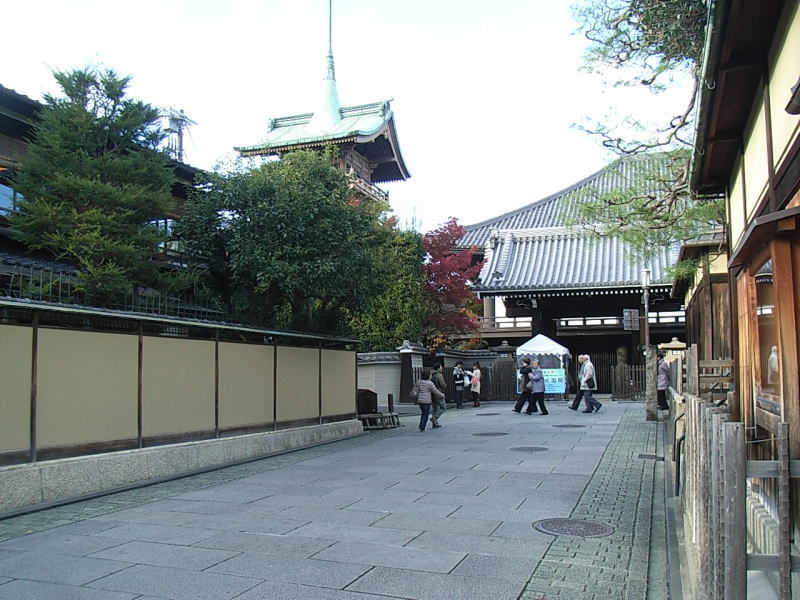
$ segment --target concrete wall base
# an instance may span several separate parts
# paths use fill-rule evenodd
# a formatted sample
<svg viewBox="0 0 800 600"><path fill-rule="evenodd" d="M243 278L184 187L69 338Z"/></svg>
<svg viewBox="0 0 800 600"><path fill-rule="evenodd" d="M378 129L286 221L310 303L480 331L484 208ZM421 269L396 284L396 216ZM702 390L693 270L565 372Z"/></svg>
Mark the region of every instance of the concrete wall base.
<svg viewBox="0 0 800 600"><path fill-rule="evenodd" d="M45 505L147 483L176 477L196 471L215 468L363 434L362 423L356 419L325 424L154 447L17 465L0 468L0 516L38 505Z"/></svg>

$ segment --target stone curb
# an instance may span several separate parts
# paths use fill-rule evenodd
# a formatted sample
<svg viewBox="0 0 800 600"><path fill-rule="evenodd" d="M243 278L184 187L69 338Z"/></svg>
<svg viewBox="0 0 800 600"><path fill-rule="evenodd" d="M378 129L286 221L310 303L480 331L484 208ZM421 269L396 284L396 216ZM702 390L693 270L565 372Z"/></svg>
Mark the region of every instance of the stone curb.
<svg viewBox="0 0 800 600"><path fill-rule="evenodd" d="M161 481L204 470L218 468L301 448L343 439L364 433L362 425L357 419L333 423L191 442L17 465L0 468L0 517L23 510L126 488Z"/></svg>

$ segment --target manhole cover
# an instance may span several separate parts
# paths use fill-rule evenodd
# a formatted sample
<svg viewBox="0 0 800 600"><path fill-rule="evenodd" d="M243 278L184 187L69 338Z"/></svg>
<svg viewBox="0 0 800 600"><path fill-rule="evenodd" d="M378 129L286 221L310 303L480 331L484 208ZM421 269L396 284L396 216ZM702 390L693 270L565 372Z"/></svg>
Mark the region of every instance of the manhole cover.
<svg viewBox="0 0 800 600"><path fill-rule="evenodd" d="M487 412L485 413L476 413L475 416L491 416L498 415L501 413L495 412Z"/></svg>
<svg viewBox="0 0 800 600"><path fill-rule="evenodd" d="M503 436L508 435L508 433L502 432L479 432L481 433L477 433L471 434L474 436Z"/></svg>
<svg viewBox="0 0 800 600"><path fill-rule="evenodd" d="M509 449L513 451L526 452L541 452L550 450L546 447L532 446L523 446L519 447L513 447Z"/></svg>
<svg viewBox="0 0 800 600"><path fill-rule="evenodd" d="M585 425L571 424L563 424L559 425L553 425L553 427L560 428L583 428L587 427Z"/></svg>
<svg viewBox="0 0 800 600"><path fill-rule="evenodd" d="M552 535L560 535L574 537L601 537L610 535L614 532L613 528L605 524L592 521L576 519L556 518L558 519L547 519L538 521L533 524L534 528L542 532Z"/></svg>
<svg viewBox="0 0 800 600"><path fill-rule="evenodd" d="M656 454L644 454L640 453L637 458L644 459L660 461L664 461L664 457L655 455Z"/></svg>

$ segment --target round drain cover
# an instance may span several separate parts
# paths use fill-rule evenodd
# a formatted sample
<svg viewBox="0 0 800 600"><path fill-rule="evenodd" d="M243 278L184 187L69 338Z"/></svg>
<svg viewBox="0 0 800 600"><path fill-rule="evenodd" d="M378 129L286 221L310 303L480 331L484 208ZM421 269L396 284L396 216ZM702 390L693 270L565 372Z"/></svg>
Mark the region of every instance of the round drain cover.
<svg viewBox="0 0 800 600"><path fill-rule="evenodd" d="M486 412L484 413L476 413L475 416L491 416L498 415L501 413L495 412Z"/></svg>
<svg viewBox="0 0 800 600"><path fill-rule="evenodd" d="M471 434L474 436L503 436L508 435L508 433L502 432L480 432L482 433L477 433Z"/></svg>
<svg viewBox="0 0 800 600"><path fill-rule="evenodd" d="M550 450L546 447L532 446L522 446L518 447L513 447L509 449L513 451L526 452L532 453L533 452L541 452Z"/></svg>
<svg viewBox="0 0 800 600"><path fill-rule="evenodd" d="M585 425L571 424L564 424L560 425L553 425L553 427L560 428L583 428L587 427Z"/></svg>
<svg viewBox="0 0 800 600"><path fill-rule="evenodd" d="M603 537L614 533L614 529L606 524L586 520L562 518L540 520L534 523L533 527L539 531L552 535L560 535L574 537Z"/></svg>

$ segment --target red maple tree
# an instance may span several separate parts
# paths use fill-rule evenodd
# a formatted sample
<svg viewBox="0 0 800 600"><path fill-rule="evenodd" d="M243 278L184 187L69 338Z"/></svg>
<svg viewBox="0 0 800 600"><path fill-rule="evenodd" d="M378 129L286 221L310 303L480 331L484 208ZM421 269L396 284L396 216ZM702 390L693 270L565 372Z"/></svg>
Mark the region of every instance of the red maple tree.
<svg viewBox="0 0 800 600"><path fill-rule="evenodd" d="M426 303L425 336L426 346L433 349L447 343L454 337L474 332L479 328L476 317L477 297L469 285L480 273L483 261L473 264L472 257L476 247L456 252L457 242L464 236L464 228L452 216L447 222L423 236L423 245L428 257L423 267L425 275L425 297Z"/></svg>

